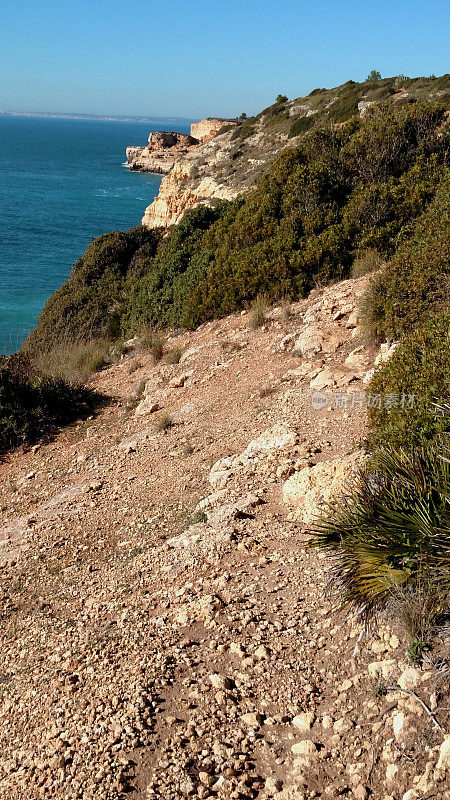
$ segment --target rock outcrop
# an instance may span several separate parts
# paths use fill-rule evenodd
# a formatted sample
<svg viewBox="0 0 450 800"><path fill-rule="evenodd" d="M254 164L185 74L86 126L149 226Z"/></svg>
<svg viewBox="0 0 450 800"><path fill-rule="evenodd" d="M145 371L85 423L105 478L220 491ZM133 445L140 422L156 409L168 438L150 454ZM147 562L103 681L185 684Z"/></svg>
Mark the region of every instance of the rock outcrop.
<svg viewBox="0 0 450 800"><path fill-rule="evenodd" d="M237 123L232 120L217 118L207 118L191 125L191 135L200 141L203 142L214 137L225 125L234 125Z"/></svg>
<svg viewBox="0 0 450 800"><path fill-rule="evenodd" d="M169 174L163 178L158 195L146 210L141 223L148 228L169 227L179 222L186 210L202 204L209 205L220 200L232 200L252 186L273 159L281 144L277 137L267 138L261 134L245 141L245 146L236 137L235 127L226 125L224 131L215 135L209 135L198 145L190 148L176 160Z"/></svg>
<svg viewBox="0 0 450 800"><path fill-rule="evenodd" d="M126 155L130 170L165 174L169 173L173 167L176 159L186 153L190 148L199 144L198 140L192 136L176 132L154 131L149 134L148 145L144 146L131 146L127 148Z"/></svg>

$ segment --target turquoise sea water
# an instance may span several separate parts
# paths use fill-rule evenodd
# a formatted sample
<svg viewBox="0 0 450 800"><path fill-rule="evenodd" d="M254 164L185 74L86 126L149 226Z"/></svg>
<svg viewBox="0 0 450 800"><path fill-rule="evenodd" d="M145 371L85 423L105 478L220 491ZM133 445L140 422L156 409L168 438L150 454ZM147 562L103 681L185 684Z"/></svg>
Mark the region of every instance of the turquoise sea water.
<svg viewBox="0 0 450 800"><path fill-rule="evenodd" d="M124 230L139 224L145 208L158 192L161 175L132 173L124 166L126 145L146 144L150 129L161 130L169 126L147 123L95 121L6 116L0 117L0 353L10 353L18 348L27 334L35 325L44 303L69 275L72 264L82 254L92 238L111 230ZM189 125L172 123L169 128L188 133Z"/></svg>

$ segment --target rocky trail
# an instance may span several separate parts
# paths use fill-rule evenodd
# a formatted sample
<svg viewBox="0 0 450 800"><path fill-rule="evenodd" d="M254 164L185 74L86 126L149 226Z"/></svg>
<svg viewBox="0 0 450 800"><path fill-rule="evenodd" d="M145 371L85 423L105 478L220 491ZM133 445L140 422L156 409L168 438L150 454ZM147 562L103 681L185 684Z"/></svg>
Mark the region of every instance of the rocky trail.
<svg viewBox="0 0 450 800"><path fill-rule="evenodd" d="M322 554L307 548L308 524L322 502L341 488L362 456L358 446L366 434L365 378L377 359L389 356L367 345L358 323L358 301L367 279L361 278L313 292L306 301L269 310L264 326L253 330L249 311L171 337L165 344L172 358L154 363L150 353L132 344L122 361L94 377L92 384L111 399L97 415L60 433L52 442L8 456L0 466L1 661L0 666L0 799L7 800L43 798L193 800L344 798L387 800L449 799L450 756L448 676L431 657L418 667L407 661L402 633L385 623L363 639L359 622L336 610L336 596L327 592L328 564Z"/></svg>

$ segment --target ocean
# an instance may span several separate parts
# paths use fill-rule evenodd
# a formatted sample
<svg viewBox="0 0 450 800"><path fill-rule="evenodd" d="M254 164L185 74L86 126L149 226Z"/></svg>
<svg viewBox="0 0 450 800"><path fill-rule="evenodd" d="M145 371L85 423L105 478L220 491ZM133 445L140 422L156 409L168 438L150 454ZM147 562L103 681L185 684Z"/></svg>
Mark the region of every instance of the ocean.
<svg viewBox="0 0 450 800"><path fill-rule="evenodd" d="M146 145L150 130L172 129L189 134L189 124L165 124L33 117L0 115L0 353L10 354L19 348L29 331L36 325L39 314L47 299L68 277L73 264L82 254L93 237L111 230L125 230L139 224L145 208L158 193L161 176L130 172L126 167L125 149L129 145Z"/></svg>

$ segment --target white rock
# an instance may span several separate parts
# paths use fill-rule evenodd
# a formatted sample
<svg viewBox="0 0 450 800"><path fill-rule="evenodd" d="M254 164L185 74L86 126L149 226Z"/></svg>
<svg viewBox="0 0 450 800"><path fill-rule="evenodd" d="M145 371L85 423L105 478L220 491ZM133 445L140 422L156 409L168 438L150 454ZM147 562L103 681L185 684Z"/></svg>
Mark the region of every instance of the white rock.
<svg viewBox="0 0 450 800"><path fill-rule="evenodd" d="M381 677L387 679L394 675L398 668L397 660L391 659L384 659L386 660L373 662L369 663L368 668L368 672L370 677L374 679Z"/></svg>
<svg viewBox="0 0 450 800"><path fill-rule="evenodd" d="M315 717L314 712L303 712L293 717L292 723L295 727L304 732L309 731L313 725Z"/></svg>
<svg viewBox="0 0 450 800"><path fill-rule="evenodd" d="M399 741L402 737L402 733L405 723L405 716L403 712L399 712L394 715L392 722L394 735L396 740Z"/></svg>
<svg viewBox="0 0 450 800"><path fill-rule="evenodd" d="M389 764L386 769L386 782L389 784L393 784L396 780L399 771L399 767L395 764Z"/></svg>
<svg viewBox="0 0 450 800"><path fill-rule="evenodd" d="M418 792L414 789L409 790L403 794L402 799L403 800L417 800L420 796Z"/></svg>
<svg viewBox="0 0 450 800"><path fill-rule="evenodd" d="M322 329L317 325L312 324L307 326L305 330L299 335L294 344L294 350L303 356L321 352L324 339L324 335Z"/></svg>
<svg viewBox="0 0 450 800"><path fill-rule="evenodd" d="M421 682L422 676L422 672L415 667L409 666L402 673L397 681L399 686L403 689L413 689L417 687Z"/></svg>
<svg viewBox="0 0 450 800"><path fill-rule="evenodd" d="M262 723L263 719L262 715L256 712L249 712L242 715L241 720L245 725L251 728L256 728L260 727L261 723Z"/></svg>
<svg viewBox="0 0 450 800"><path fill-rule="evenodd" d="M160 407L158 403L154 401L151 397L145 397L138 405L135 410L135 416L138 417L144 416L158 411Z"/></svg>
<svg viewBox="0 0 450 800"><path fill-rule="evenodd" d="M306 467L295 473L283 484L283 501L294 509L294 517L306 523L311 522L330 499L342 492L348 480L354 475L358 465L363 461L363 456L358 452L345 457L321 462L311 467Z"/></svg>
<svg viewBox="0 0 450 800"><path fill-rule="evenodd" d="M233 681L227 677L222 675L219 673L214 673L209 676L211 684L215 688L219 690L226 690L231 689L234 685Z"/></svg>
<svg viewBox="0 0 450 800"><path fill-rule="evenodd" d="M450 736L447 736L445 740L441 744L438 762L436 769L444 771L450 771Z"/></svg>
<svg viewBox="0 0 450 800"><path fill-rule="evenodd" d="M379 353L375 359L375 366L379 366L380 364L385 363L390 359L401 342L396 341L390 347L388 343L381 344Z"/></svg>
<svg viewBox="0 0 450 800"><path fill-rule="evenodd" d="M376 369L372 368L364 375L363 382L364 384L368 384L372 379L374 375Z"/></svg>
<svg viewBox="0 0 450 800"><path fill-rule="evenodd" d="M317 752L317 748L313 742L309 740L304 740L291 745L291 751L294 755L309 756L313 756Z"/></svg>
<svg viewBox="0 0 450 800"><path fill-rule="evenodd" d="M325 368L318 373L316 377L311 380L309 384L310 388L318 390L329 387L332 387L336 385L336 380L333 371L329 368Z"/></svg>

